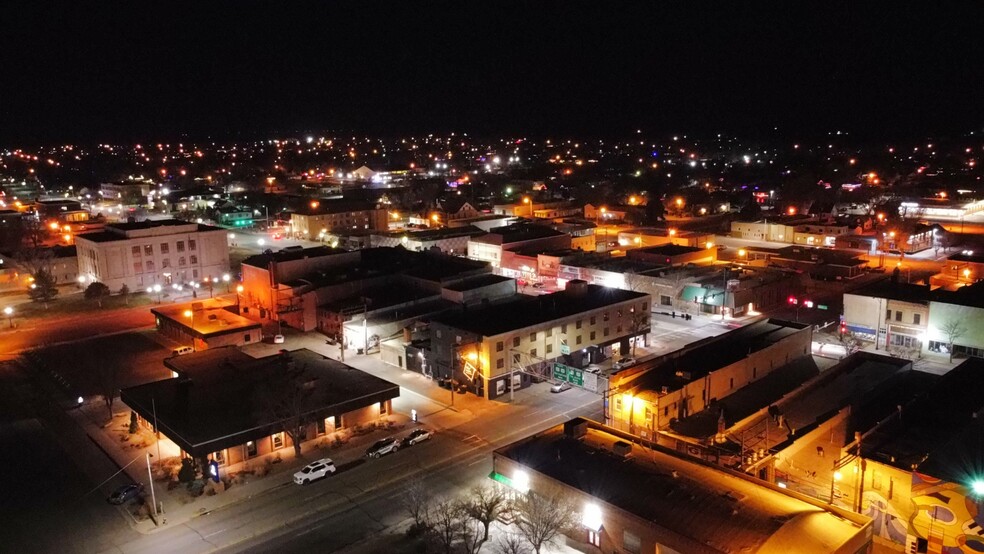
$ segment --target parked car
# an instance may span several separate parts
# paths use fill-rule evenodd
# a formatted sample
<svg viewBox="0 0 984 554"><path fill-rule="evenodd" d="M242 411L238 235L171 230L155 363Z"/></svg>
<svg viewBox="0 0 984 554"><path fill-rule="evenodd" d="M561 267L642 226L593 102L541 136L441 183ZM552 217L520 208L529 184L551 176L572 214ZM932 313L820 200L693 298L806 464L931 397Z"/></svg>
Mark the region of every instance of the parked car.
<svg viewBox="0 0 984 554"><path fill-rule="evenodd" d="M172 351L172 356L178 356L188 354L194 352L194 348L190 346L182 346L177 348Z"/></svg>
<svg viewBox="0 0 984 554"><path fill-rule="evenodd" d="M432 437L432 433L428 430L423 428L418 428L413 431L402 440L401 445L406 446L410 446L428 440Z"/></svg>
<svg viewBox="0 0 984 554"><path fill-rule="evenodd" d="M378 458L383 455L393 452L396 452L399 448L399 441L392 437L379 440L366 450L365 454L369 458Z"/></svg>
<svg viewBox="0 0 984 554"><path fill-rule="evenodd" d="M303 485L328 476L336 472L336 468L332 460L328 458L323 458L310 463L294 474L293 479L295 483Z"/></svg>
<svg viewBox="0 0 984 554"><path fill-rule="evenodd" d="M124 485L118 488L108 497L108 501L110 504L119 505L123 504L129 500L137 497L143 492L143 484L132 484Z"/></svg>
<svg viewBox="0 0 984 554"><path fill-rule="evenodd" d="M282 344L285 342L285 338L282 334L278 334L273 337L273 343L276 344Z"/></svg>
<svg viewBox="0 0 984 554"><path fill-rule="evenodd" d="M613 365L613 369L618 370L626 368L636 364L637 363L635 359L631 357L624 357L616 361Z"/></svg>
<svg viewBox="0 0 984 554"><path fill-rule="evenodd" d="M569 382L561 382L551 386L550 393L559 393L568 390L572 388Z"/></svg>
<svg viewBox="0 0 984 554"><path fill-rule="evenodd" d="M600 365L596 364L589 364L584 370L590 373L598 374L602 371L602 367Z"/></svg>
<svg viewBox="0 0 984 554"><path fill-rule="evenodd" d="M543 288L546 286L541 282L536 282L531 286L534 288Z"/></svg>

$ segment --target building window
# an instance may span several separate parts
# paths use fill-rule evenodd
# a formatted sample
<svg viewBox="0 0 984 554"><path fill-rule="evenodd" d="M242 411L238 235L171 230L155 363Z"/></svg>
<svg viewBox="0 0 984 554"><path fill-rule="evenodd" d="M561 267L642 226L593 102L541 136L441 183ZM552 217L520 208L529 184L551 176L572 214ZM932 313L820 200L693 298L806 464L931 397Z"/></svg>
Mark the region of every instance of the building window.
<svg viewBox="0 0 984 554"><path fill-rule="evenodd" d="M592 545L600 548L600 533L592 530L588 530L588 538L587 542Z"/></svg>
<svg viewBox="0 0 984 554"><path fill-rule="evenodd" d="M245 446L246 448L246 457L249 458L257 455L258 450L255 441L248 441Z"/></svg>
<svg viewBox="0 0 984 554"><path fill-rule="evenodd" d="M672 300L670 296L664 295L660 295L660 304L664 306L668 306L672 305Z"/></svg>
<svg viewBox="0 0 984 554"><path fill-rule="evenodd" d="M532 357L536 357L537 355L537 349L534 348L530 350L529 355Z"/></svg>
<svg viewBox="0 0 984 554"><path fill-rule="evenodd" d="M133 263L133 265L134 273L137 274L142 273L142 266L141 262L138 261Z"/></svg>
<svg viewBox="0 0 984 554"><path fill-rule="evenodd" d="M502 369L504 366L504 360L503 358L499 358L496 363L496 368L498 369Z"/></svg>
<svg viewBox="0 0 984 554"><path fill-rule="evenodd" d="M577 335L576 338L576 344L579 345L582 343L582 337L581 335Z"/></svg>
<svg viewBox="0 0 984 554"><path fill-rule="evenodd" d="M648 308L648 304L646 302L642 302L641 305L641 311L646 312Z"/></svg>
<svg viewBox="0 0 984 554"><path fill-rule="evenodd" d="M198 263L197 256L193 255L191 255L190 258L190 262L193 266L194 265Z"/></svg>
<svg viewBox="0 0 984 554"><path fill-rule="evenodd" d="M271 436L272 439L273 449L279 449L284 447L284 432L279 432L281 433L276 433Z"/></svg>
<svg viewBox="0 0 984 554"><path fill-rule="evenodd" d="M168 254L169 252L169 244L167 243L161 243L160 246L160 252L163 254Z"/></svg>
<svg viewBox="0 0 984 554"><path fill-rule="evenodd" d="M589 320L589 324L591 325L595 325L596 323L596 318L595 316L591 316Z"/></svg>
<svg viewBox="0 0 984 554"><path fill-rule="evenodd" d="M622 325L618 325L616 331L617 333L621 334L622 332Z"/></svg>
<svg viewBox="0 0 984 554"><path fill-rule="evenodd" d="M316 423L317 435L324 435L326 432L326 420L323 418L317 418Z"/></svg>
<svg viewBox="0 0 984 554"><path fill-rule="evenodd" d="M610 313L606 311L603 315L603 321L609 321L610 317L609 314Z"/></svg>
<svg viewBox="0 0 984 554"><path fill-rule="evenodd" d="M150 272L155 270L154 263L151 259L146 262L146 269L149 273Z"/></svg>
<svg viewBox="0 0 984 554"><path fill-rule="evenodd" d="M135 256L139 257L141 254L140 247L138 246L132 246L131 251L132 255Z"/></svg>
<svg viewBox="0 0 984 554"><path fill-rule="evenodd" d="M547 338L552 337L553 334L552 327L550 327L546 329L545 335Z"/></svg>
<svg viewBox="0 0 984 554"><path fill-rule="evenodd" d="M502 352L504 349L504 345L503 341L498 341L496 344L496 351L498 352Z"/></svg>
<svg viewBox="0 0 984 554"><path fill-rule="evenodd" d="M621 309L618 309L616 313L617 317L621 318L623 314Z"/></svg>
<svg viewBox="0 0 984 554"><path fill-rule="evenodd" d="M226 461L225 450L220 450L213 453L212 458L219 466L225 465Z"/></svg>
<svg viewBox="0 0 984 554"><path fill-rule="evenodd" d="M730 378L729 383L729 388L732 389L734 388L734 378Z"/></svg>
<svg viewBox="0 0 984 554"><path fill-rule="evenodd" d="M177 244L177 252L184 252L185 250L185 246L184 241L177 241L176 246Z"/></svg>
<svg viewBox="0 0 984 554"><path fill-rule="evenodd" d="M617 411L621 412L622 410L622 399L621 395L616 395L614 399L614 407L615 411Z"/></svg>
<svg viewBox="0 0 984 554"><path fill-rule="evenodd" d="M596 333L595 331L591 331L588 339L594 341L596 338Z"/></svg>
<svg viewBox="0 0 984 554"><path fill-rule="evenodd" d="M913 324L918 325L921 323L921 314L915 313L917 314L913 314Z"/></svg>
<svg viewBox="0 0 984 554"><path fill-rule="evenodd" d="M148 256L152 256L153 254L153 249L152 245L147 244L149 245L144 245L144 254Z"/></svg>
<svg viewBox="0 0 984 554"><path fill-rule="evenodd" d="M518 336L513 338L513 347L519 347L521 339Z"/></svg>
<svg viewBox="0 0 984 554"><path fill-rule="evenodd" d="M530 342L535 342L536 340L536 333L534 332L530 334Z"/></svg>
<svg viewBox="0 0 984 554"><path fill-rule="evenodd" d="M195 268L193 271L193 278L197 279L199 277L197 268L196 270Z"/></svg>
<svg viewBox="0 0 984 554"><path fill-rule="evenodd" d="M194 251L196 250L196 241L193 239L189 239L188 244L188 246L189 250Z"/></svg>
<svg viewBox="0 0 984 554"><path fill-rule="evenodd" d="M247 334L244 334L244 342L248 343L251 342L251 336L249 333L245 333Z"/></svg>
<svg viewBox="0 0 984 554"><path fill-rule="evenodd" d="M892 310L888 309L886 311L886 320L890 320L892 315Z"/></svg>
<svg viewBox="0 0 984 554"><path fill-rule="evenodd" d="M607 337L610 333L610 331L609 327L604 327L603 330L603 336Z"/></svg>
<svg viewBox="0 0 984 554"><path fill-rule="evenodd" d="M580 320L576 320L576 326L575 324L576 329L581 329L582 327L582 320L578 319Z"/></svg>
<svg viewBox="0 0 984 554"><path fill-rule="evenodd" d="M896 311L895 314L895 321L900 322L902 321L902 312L900 311Z"/></svg>
<svg viewBox="0 0 984 554"><path fill-rule="evenodd" d="M164 258L162 261L162 268L166 268L170 267L170 261L168 258Z"/></svg>
<svg viewBox="0 0 984 554"><path fill-rule="evenodd" d="M548 343L545 348L545 350L546 354L551 354L553 350L553 345Z"/></svg>
<svg viewBox="0 0 984 554"><path fill-rule="evenodd" d="M641 551L641 542L639 537L627 530L623 530L623 549L627 552L633 554L639 554Z"/></svg>
<svg viewBox="0 0 984 554"><path fill-rule="evenodd" d="M562 324L561 328L561 332L562 334L566 334L567 332L567 324Z"/></svg>
<svg viewBox="0 0 984 554"><path fill-rule="evenodd" d="M184 257L179 257L179 261L178 262L180 267L184 267L186 264L186 258Z"/></svg>

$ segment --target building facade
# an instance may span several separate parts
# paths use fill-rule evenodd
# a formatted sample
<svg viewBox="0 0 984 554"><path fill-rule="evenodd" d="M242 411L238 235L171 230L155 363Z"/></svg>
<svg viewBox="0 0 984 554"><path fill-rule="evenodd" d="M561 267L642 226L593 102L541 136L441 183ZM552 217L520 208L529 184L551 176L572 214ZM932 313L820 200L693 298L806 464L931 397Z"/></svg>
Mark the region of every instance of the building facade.
<svg viewBox="0 0 984 554"><path fill-rule="evenodd" d="M627 356L631 351L630 340L649 333L651 300L648 294L590 285L583 281L573 281L562 292L437 317L430 323L432 356L428 362L435 377L459 380L480 396L491 399L504 395L511 389L525 388L535 381L548 378L554 359L580 367L592 361L591 357L609 356L616 352Z"/></svg>
<svg viewBox="0 0 984 554"><path fill-rule="evenodd" d="M79 273L88 282L102 282L115 291L125 284L135 292L155 285L168 286L199 282L205 278L219 278L229 271L229 258L227 232L220 228L175 220L150 221L107 224L103 231L76 236Z"/></svg>

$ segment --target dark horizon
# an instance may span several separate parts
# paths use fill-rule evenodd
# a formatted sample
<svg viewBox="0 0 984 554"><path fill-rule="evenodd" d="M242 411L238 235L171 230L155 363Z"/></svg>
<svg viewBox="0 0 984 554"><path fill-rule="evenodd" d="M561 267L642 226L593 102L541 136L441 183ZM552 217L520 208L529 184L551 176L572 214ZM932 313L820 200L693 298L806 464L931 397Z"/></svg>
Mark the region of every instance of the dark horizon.
<svg viewBox="0 0 984 554"><path fill-rule="evenodd" d="M958 135L983 129L984 81L977 72L984 55L984 42L975 28L979 9L851 6L842 10L828 8L697 5L670 7L633 4L614 9L578 3L500 3L482 6L437 2L424 5L269 6L256 3L167 8L151 12L137 5L71 6L54 11L27 5L11 11L0 27L5 57L0 96L0 144L7 146L44 143L120 142L241 137L247 140L330 128L363 136L463 132L475 136L549 136L628 137L640 128L646 136L723 134L758 139L779 136L804 140L841 129L857 140L884 141Z"/></svg>

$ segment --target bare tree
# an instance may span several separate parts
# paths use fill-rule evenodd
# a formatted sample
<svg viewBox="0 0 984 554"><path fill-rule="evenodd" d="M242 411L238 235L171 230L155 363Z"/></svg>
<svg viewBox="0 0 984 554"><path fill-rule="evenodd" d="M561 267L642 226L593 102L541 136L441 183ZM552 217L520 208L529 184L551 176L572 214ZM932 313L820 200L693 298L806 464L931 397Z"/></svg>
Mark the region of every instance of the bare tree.
<svg viewBox="0 0 984 554"><path fill-rule="evenodd" d="M967 332L967 328L956 318L950 318L939 328L946 338L948 343L949 361L952 363L953 358L954 342L963 336Z"/></svg>
<svg viewBox="0 0 984 554"><path fill-rule="evenodd" d="M445 499L435 505L431 515L432 530L435 538L446 554L453 554L454 544L464 537L467 515L462 504L458 501L453 499Z"/></svg>
<svg viewBox="0 0 984 554"><path fill-rule="evenodd" d="M414 531L421 531L426 529L430 510L430 497L425 486L420 478L413 478L401 496L400 501L404 509L413 520L413 527Z"/></svg>
<svg viewBox="0 0 984 554"><path fill-rule="evenodd" d="M494 547L495 552L502 554L530 554L531 550L525 540L521 535L514 533L507 533L497 538L495 542Z"/></svg>
<svg viewBox="0 0 984 554"><path fill-rule="evenodd" d="M548 497L531 492L514 504L514 509L517 517L516 523L522 535L529 543L536 554L540 554L541 550L545 544L550 542L558 535L572 528L576 521L575 509L572 501L566 496L556 495Z"/></svg>
<svg viewBox="0 0 984 554"><path fill-rule="evenodd" d="M313 380L309 378L305 366L295 367L288 352L281 352L281 368L270 373L258 389L260 410L277 425L282 425L284 431L291 439L296 457L301 455L301 443L306 437L307 425L313 421L314 412L319 404Z"/></svg>
<svg viewBox="0 0 984 554"><path fill-rule="evenodd" d="M635 356L636 346L639 342L639 338L637 335L641 334L643 331L648 332L651 327L651 314L636 307L630 314L629 329L632 334L634 339L632 342L632 355Z"/></svg>
<svg viewBox="0 0 984 554"><path fill-rule="evenodd" d="M489 531L491 523L507 512L509 508L507 496L499 487L488 485L472 487L470 497L466 503L465 508L468 515L483 525L483 542L489 540Z"/></svg>
<svg viewBox="0 0 984 554"><path fill-rule="evenodd" d="M485 541L483 538L483 525L476 520L466 519L462 525L462 531L461 544L462 548L466 554L479 554Z"/></svg>

